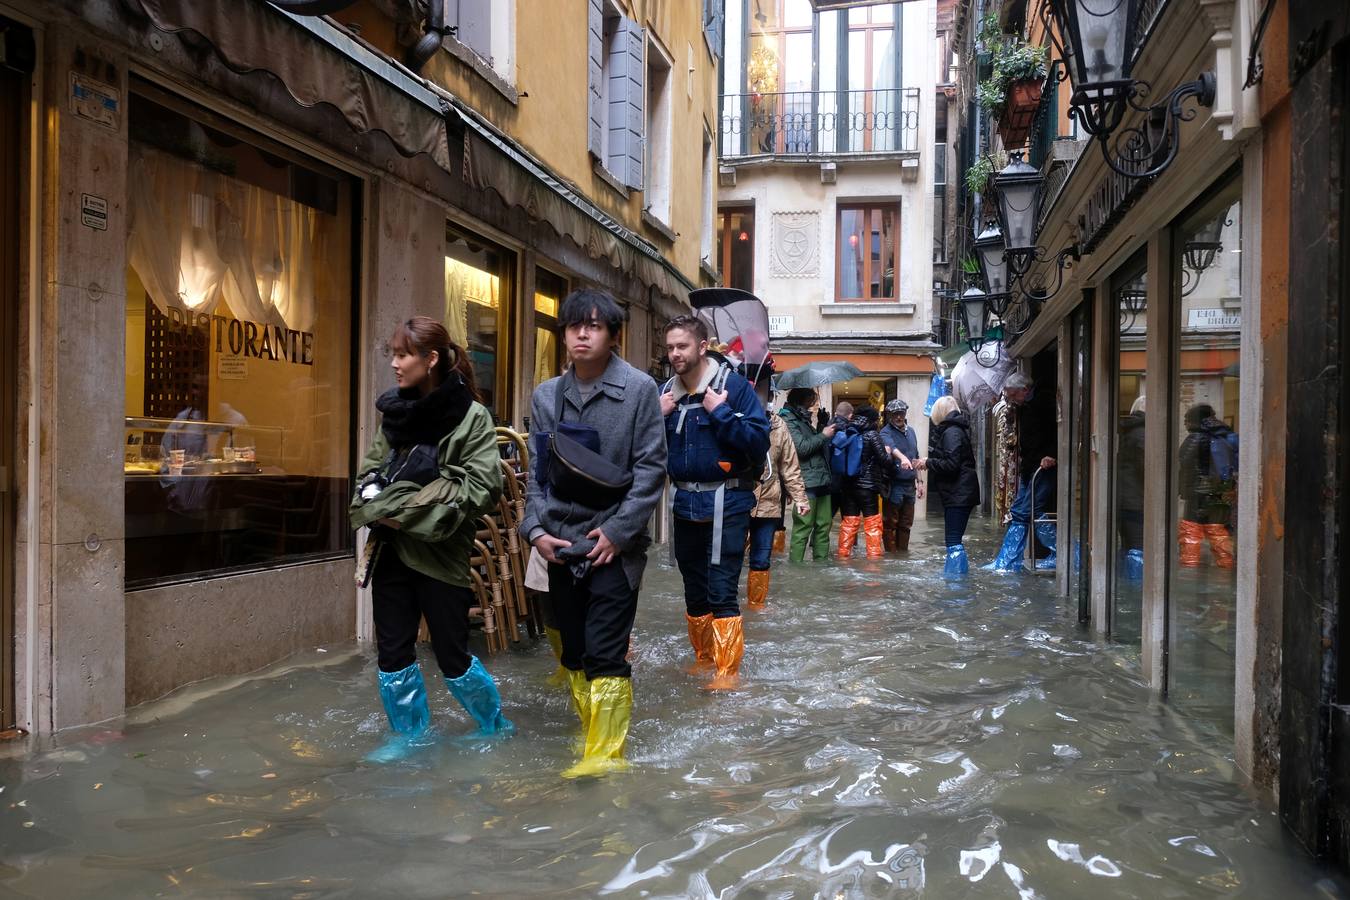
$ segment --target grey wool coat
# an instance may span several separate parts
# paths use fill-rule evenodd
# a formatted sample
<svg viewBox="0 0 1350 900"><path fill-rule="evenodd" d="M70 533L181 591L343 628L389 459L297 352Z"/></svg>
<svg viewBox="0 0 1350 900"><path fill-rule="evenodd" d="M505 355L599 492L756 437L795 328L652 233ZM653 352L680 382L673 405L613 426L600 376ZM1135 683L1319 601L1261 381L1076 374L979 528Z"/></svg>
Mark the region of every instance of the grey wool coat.
<svg viewBox="0 0 1350 900"><path fill-rule="evenodd" d="M529 480L525 515L519 531L527 541L545 533L571 542L572 546L557 552L560 559L580 562L596 543L585 535L598 526L621 553L621 562L630 585L638 588L646 561L646 552L651 543L648 525L662 495L666 474L667 446L656 381L613 354L598 384L584 406L574 380L569 378L564 394L565 422L588 425L598 430L602 456L633 474L633 485L621 503L599 512L545 494L536 476ZM563 381L562 375L544 382L532 394L531 432L551 434L555 429L556 393Z"/></svg>

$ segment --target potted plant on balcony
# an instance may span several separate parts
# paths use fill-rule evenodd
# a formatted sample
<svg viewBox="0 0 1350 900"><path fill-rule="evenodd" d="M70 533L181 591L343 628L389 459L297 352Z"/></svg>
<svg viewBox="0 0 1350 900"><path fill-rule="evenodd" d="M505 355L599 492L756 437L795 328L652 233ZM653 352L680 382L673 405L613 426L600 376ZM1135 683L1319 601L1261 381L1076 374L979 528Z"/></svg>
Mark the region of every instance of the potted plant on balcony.
<svg viewBox="0 0 1350 900"><path fill-rule="evenodd" d="M993 52L992 72L977 86L977 98L998 122L998 129L1006 149L1019 148L1025 143L1039 106L1048 67L1048 48L1029 44L1014 35L987 35L987 27L981 34L982 40Z"/></svg>

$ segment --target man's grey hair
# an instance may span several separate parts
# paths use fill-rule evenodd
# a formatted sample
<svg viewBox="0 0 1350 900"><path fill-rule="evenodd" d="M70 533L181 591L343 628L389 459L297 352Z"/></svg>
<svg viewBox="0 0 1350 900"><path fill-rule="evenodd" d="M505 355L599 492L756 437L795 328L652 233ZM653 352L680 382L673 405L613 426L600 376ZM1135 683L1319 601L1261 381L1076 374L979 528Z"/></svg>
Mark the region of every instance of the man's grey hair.
<svg viewBox="0 0 1350 900"><path fill-rule="evenodd" d="M849 417L853 415L854 411L853 405L847 401L840 401L835 408L835 415L842 417Z"/></svg>
<svg viewBox="0 0 1350 900"><path fill-rule="evenodd" d="M1003 386L1004 390L1023 391L1032 389L1034 383L1031 378L1020 372L1013 372L1005 381Z"/></svg>

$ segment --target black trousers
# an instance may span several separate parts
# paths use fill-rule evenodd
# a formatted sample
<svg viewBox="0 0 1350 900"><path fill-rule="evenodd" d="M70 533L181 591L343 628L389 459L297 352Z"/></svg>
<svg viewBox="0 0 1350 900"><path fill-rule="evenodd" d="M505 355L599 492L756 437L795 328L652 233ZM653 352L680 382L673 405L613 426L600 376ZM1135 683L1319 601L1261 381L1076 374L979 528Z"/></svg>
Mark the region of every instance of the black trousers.
<svg viewBox="0 0 1350 900"><path fill-rule="evenodd" d="M854 516L869 517L878 515L879 497L875 489L859 487L854 485L846 485L841 493L842 515L846 517Z"/></svg>
<svg viewBox="0 0 1350 900"><path fill-rule="evenodd" d="M373 612L380 671L397 673L416 661L415 645L421 618L426 617L433 649L442 674L451 678L461 677L472 663L468 645L468 612L475 598L469 588L450 585L412 569L402 562L393 546L386 545L381 550L372 578Z"/></svg>
<svg viewBox="0 0 1350 900"><path fill-rule="evenodd" d="M549 564L548 569L550 599L554 621L561 635L562 649L561 663L566 669L584 671L588 679L603 677L631 677L631 667L626 659L637 606L638 590L630 586L620 557L605 565L591 567L584 578L577 579L568 566Z"/></svg>
<svg viewBox="0 0 1350 900"><path fill-rule="evenodd" d="M964 534L973 510L973 506L946 506L943 511L944 517L945 545L951 547L963 543Z"/></svg>

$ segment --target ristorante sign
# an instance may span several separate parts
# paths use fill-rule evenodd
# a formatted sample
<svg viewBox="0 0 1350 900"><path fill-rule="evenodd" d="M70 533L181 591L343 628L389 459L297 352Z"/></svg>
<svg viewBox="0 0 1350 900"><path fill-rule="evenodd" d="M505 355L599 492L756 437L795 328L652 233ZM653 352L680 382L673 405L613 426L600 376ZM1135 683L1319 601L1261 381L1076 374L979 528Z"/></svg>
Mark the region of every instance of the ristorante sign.
<svg viewBox="0 0 1350 900"><path fill-rule="evenodd" d="M274 361L281 361L310 366L314 365L314 336L312 332L304 332L272 324L260 323L206 313L197 313L170 306L167 311L168 317L175 327L205 329L216 353Z"/></svg>

